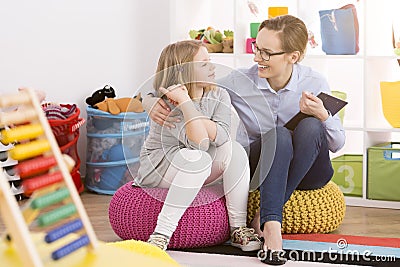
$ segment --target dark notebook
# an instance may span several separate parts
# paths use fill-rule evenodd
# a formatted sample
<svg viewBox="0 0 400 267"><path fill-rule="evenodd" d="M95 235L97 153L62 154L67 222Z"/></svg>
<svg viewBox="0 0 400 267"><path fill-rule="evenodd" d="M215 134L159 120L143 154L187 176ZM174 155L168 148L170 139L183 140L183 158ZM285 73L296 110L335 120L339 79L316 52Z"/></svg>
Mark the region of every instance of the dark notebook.
<svg viewBox="0 0 400 267"><path fill-rule="evenodd" d="M321 99L323 102L325 108L330 112L332 116L336 114L339 111L346 105L349 103L345 101L328 94L321 92L317 97ZM285 127L290 130L294 130L299 122L303 119L312 116L299 112L287 122L284 126Z"/></svg>

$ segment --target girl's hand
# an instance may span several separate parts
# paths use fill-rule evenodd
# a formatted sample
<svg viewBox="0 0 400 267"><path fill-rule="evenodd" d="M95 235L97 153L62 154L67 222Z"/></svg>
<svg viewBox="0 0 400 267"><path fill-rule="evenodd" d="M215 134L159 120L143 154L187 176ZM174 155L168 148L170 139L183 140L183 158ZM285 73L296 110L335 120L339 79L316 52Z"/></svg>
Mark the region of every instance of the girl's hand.
<svg viewBox="0 0 400 267"><path fill-rule="evenodd" d="M166 89L162 87L159 88L160 92L167 97L171 104L177 106L185 102L190 100L190 97L189 97L187 88L183 85L179 84L174 85L170 86Z"/></svg>
<svg viewBox="0 0 400 267"><path fill-rule="evenodd" d="M325 108L321 99L315 96L311 93L303 91L302 94L299 104L300 108L300 111L308 115L311 115L322 121L324 121L329 117L329 113L328 112Z"/></svg>

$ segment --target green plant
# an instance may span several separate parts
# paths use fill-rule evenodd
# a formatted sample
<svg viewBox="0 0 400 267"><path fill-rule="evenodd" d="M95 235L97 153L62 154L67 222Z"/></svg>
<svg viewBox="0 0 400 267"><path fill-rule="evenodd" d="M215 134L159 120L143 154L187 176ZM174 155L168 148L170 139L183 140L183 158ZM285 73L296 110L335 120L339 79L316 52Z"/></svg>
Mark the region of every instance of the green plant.
<svg viewBox="0 0 400 267"><path fill-rule="evenodd" d="M215 44L217 44L222 43L223 39L233 39L233 31L227 30L225 30L223 34L218 30L217 30L212 27L208 27L207 29L194 30L190 30L189 33L190 38L193 39L197 40L201 40L206 43Z"/></svg>
<svg viewBox="0 0 400 267"><path fill-rule="evenodd" d="M204 31L204 37L208 42L212 44L216 44L221 43L223 38L223 34L219 31L214 29L215 28L208 27L206 31Z"/></svg>

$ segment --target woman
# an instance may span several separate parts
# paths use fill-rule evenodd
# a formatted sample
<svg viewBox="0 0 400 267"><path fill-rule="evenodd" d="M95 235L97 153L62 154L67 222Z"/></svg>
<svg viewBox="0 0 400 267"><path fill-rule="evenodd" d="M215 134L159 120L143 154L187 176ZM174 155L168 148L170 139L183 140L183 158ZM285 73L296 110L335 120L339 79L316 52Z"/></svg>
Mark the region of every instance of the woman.
<svg viewBox="0 0 400 267"><path fill-rule="evenodd" d="M336 152L343 147L345 140L345 133L339 117L330 115L317 95L321 92L330 93L329 85L324 77L310 68L299 63L304 57L308 40L307 28L302 20L290 15L285 15L262 21L253 48L255 65L247 69L239 69L218 82L229 90L231 101L247 131L247 136L238 136L238 140L243 146L248 146L252 183L260 187L260 210L251 224L264 239L263 250L266 252L261 259L265 263L278 265L286 263L282 245L281 227L283 207L295 189L304 190L321 188L329 182L333 172L328 151ZM154 120L171 125L175 122L174 118L166 118L165 114L169 114L161 100L148 97L144 100L145 106L154 105L150 115ZM283 127L299 110L311 116L299 122L293 131Z"/></svg>
<svg viewBox="0 0 400 267"><path fill-rule="evenodd" d="M321 92L331 93L325 78L310 68L299 64L304 56L308 40L306 25L299 19L290 15L285 15L262 22L253 47L255 66L245 71L246 76L256 83L268 102L274 123L274 127L270 130L261 128L260 137L250 144L250 156L252 169L256 169L257 164L261 165L267 162L268 168L260 168L260 215L256 214L255 220L252 225L260 229L265 241L263 249L267 252L262 260L266 263L275 264L282 264L286 262L282 252L282 243L281 228L283 207L295 189L304 190L321 188L329 182L333 174L330 158L329 151L335 152L344 146L345 134L339 117L330 115L317 95ZM299 111L311 116L299 122L293 132L283 126ZM232 104L236 107L240 101L236 95L243 95L240 87L235 94L231 94ZM268 149L275 151L272 162L259 155L268 155ZM255 125L245 125L249 130L259 127ZM241 109L238 113L247 113L250 111ZM236 89L234 84L228 85Z"/></svg>
<svg viewBox="0 0 400 267"><path fill-rule="evenodd" d="M190 205L202 187L216 182L222 178L231 232L231 244L245 251L260 250L261 244L254 230L246 227L247 203L250 175L246 153L240 144L230 139L231 104L229 96L226 91L211 85L215 83L215 67L210 62L207 50L202 42L193 40L174 43L169 45L163 50L159 59L156 76L153 84L158 96L165 100L164 104L181 120L176 123L176 127L165 127L155 123L151 123L150 132L140 153L140 166L135 182L138 186L169 188L163 207L158 217L157 226L147 242L166 250L170 239L185 211Z"/></svg>

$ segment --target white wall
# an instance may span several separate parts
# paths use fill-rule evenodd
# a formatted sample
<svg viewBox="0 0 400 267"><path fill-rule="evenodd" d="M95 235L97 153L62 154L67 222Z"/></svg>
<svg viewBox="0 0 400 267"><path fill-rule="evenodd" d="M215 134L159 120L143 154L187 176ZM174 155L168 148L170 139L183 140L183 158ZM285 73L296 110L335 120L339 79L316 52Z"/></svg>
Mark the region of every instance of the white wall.
<svg viewBox="0 0 400 267"><path fill-rule="evenodd" d="M62 103L76 103L82 111L81 117L87 118L85 98L108 83L116 90L117 97L132 97L139 86L154 73L158 57L163 47L169 43L169 0L151 0L147 1L131 0L40 0L6 1L2 0L0 11L0 94L16 92L18 87L25 86L40 89L46 92L48 101ZM80 131L79 152L82 162L82 172L84 175L86 150L86 131L84 126Z"/></svg>

